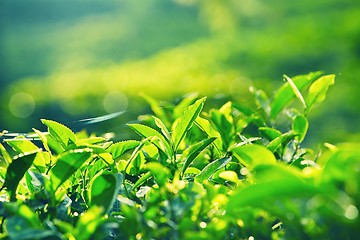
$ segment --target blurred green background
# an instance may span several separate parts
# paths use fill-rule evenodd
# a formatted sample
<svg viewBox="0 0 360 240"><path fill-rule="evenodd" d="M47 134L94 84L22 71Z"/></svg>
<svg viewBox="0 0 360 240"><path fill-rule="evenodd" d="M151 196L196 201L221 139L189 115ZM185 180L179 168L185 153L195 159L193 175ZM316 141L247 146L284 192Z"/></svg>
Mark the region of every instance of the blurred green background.
<svg viewBox="0 0 360 240"><path fill-rule="evenodd" d="M125 123L136 119L137 115L149 112L149 107L139 95L140 91L157 99L174 101L186 93L194 92L211 97L206 106L218 106L229 99L246 103L250 97L248 89L252 84L270 93L283 83L282 74L293 76L319 70L337 75L335 86L331 88L326 102L311 114L310 139L335 143L350 140L358 140L360 129L360 106L358 98L360 89L360 0L304 0L295 2L275 0L193 0L159 1L151 0L137 1L123 0L93 1L77 0L1 0L0 5L0 130L5 129L11 132L28 132L33 127L43 129L39 119L44 118L57 120L76 130L86 129L96 133L114 132L119 139L127 137ZM100 116L119 111L127 111L117 118L92 125L83 125L80 119Z"/></svg>

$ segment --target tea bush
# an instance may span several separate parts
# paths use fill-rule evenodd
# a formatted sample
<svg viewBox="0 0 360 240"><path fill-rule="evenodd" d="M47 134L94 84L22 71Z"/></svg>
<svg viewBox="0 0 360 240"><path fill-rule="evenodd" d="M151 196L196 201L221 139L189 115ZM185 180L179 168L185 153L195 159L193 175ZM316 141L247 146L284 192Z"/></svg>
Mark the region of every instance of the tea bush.
<svg viewBox="0 0 360 240"><path fill-rule="evenodd" d="M309 127L308 114L324 100L328 89L334 82L335 76L316 72L291 78L284 75L285 82L270 99L265 92L254 88L250 89L254 97L254 103L243 104L228 102L221 107L205 111L206 98L200 98L195 94L188 95L177 104L165 103L146 97L154 114L139 116L138 122L127 125L139 135L139 139L115 142L105 138L89 135L83 132L75 133L67 127L55 121L42 119L42 123L47 127L46 133L35 129L33 133L4 140L7 146L1 145L1 158L0 179L2 183L0 208L1 222L1 236L6 239L356 239L359 233L360 179L360 144L350 143L337 146L326 143L314 150L301 146Z"/></svg>

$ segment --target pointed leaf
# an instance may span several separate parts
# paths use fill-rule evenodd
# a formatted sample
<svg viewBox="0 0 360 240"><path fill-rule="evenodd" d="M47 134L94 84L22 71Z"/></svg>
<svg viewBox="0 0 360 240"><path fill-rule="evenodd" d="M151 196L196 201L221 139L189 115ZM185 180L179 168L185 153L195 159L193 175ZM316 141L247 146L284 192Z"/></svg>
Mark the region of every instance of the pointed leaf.
<svg viewBox="0 0 360 240"><path fill-rule="evenodd" d="M202 182L211 178L214 173L219 169L223 167L227 164L233 159L230 158L221 158L212 162L205 166L201 172L197 175L196 174L195 180L196 180L201 183Z"/></svg>
<svg viewBox="0 0 360 240"><path fill-rule="evenodd" d="M167 142L163 135L154 129L150 127L140 124L128 124L128 126L141 136L145 138L151 138L155 137L159 140L157 141L153 141L153 144L164 152L170 157L172 156L172 150L170 146L168 140Z"/></svg>
<svg viewBox="0 0 360 240"><path fill-rule="evenodd" d="M42 132L34 128L33 129L33 130L39 137L42 142L44 147L46 150L47 151L50 153L51 152L48 144L48 140L45 133Z"/></svg>
<svg viewBox="0 0 360 240"><path fill-rule="evenodd" d="M275 120L280 112L295 98L295 95L293 90L289 83L287 82L275 93L274 98L271 104L271 109L270 116L272 120ZM320 77L322 73L320 72L316 72L306 75L297 76L293 78L292 79L292 80L299 91L301 91L311 84L314 81Z"/></svg>
<svg viewBox="0 0 360 240"><path fill-rule="evenodd" d="M267 95L266 94L263 90L256 90L254 89L255 92L253 93L255 97L256 103L259 108L263 109L266 114L269 114L271 110L270 106L270 102Z"/></svg>
<svg viewBox="0 0 360 240"><path fill-rule="evenodd" d="M48 129L49 133L53 136L55 140L59 142L64 149L70 144L68 143L76 143L76 135L67 127L61 124L51 120L49 120L41 119L42 123L48 127Z"/></svg>
<svg viewBox="0 0 360 240"><path fill-rule="evenodd" d="M286 133L278 137L273 140L266 146L271 152L275 152L280 146L284 146L288 144L291 140L293 140L296 135L297 137L297 134L291 131Z"/></svg>
<svg viewBox="0 0 360 240"><path fill-rule="evenodd" d="M0 150L1 154L3 157L7 165L11 163L12 161L12 160L9 154L3 145L0 143Z"/></svg>
<svg viewBox="0 0 360 240"><path fill-rule="evenodd" d="M202 131L209 137L212 138L216 138L215 142L214 140L214 145L219 155L221 154L222 144L221 136L219 132L213 128L208 120L201 117L198 117L195 122L195 123L200 129Z"/></svg>
<svg viewBox="0 0 360 240"><path fill-rule="evenodd" d="M228 149L233 142L235 138L235 129L233 125L233 119L231 115L231 108L232 104L229 102L223 106L220 110L214 109L211 110L210 115L210 120L213 125L220 134L221 135L222 143L222 148L225 152Z"/></svg>
<svg viewBox="0 0 360 240"><path fill-rule="evenodd" d="M138 141L133 140L129 140L127 141L123 141L112 144L109 148L108 150L112 155L114 160L115 159L116 159L123 155L125 152L135 148L140 145L140 142Z"/></svg>
<svg viewBox="0 0 360 240"><path fill-rule="evenodd" d="M199 154L217 138L207 138L209 139L205 139L200 142L193 145L185 150L182 154L180 161L181 162L185 161L183 166L182 169L182 173L183 175L188 167Z"/></svg>
<svg viewBox="0 0 360 240"><path fill-rule="evenodd" d="M89 196L90 206L99 206L103 208L107 213L111 209L117 197L118 193L122 181L121 177L123 176L120 174L116 175L109 173L102 173L92 178L90 183Z"/></svg>
<svg viewBox="0 0 360 240"><path fill-rule="evenodd" d="M174 147L175 151L178 147L180 143L185 136L187 132L191 127L193 123L199 115L204 105L206 98L201 98L203 99L198 100L192 105L188 107L188 108L181 117L177 119L173 126L173 131L172 138L174 145Z"/></svg>
<svg viewBox="0 0 360 240"><path fill-rule="evenodd" d="M176 118L180 117L183 113L190 105L194 103L194 102L198 96L198 94L196 93L190 93L183 98L181 102L174 107L174 117Z"/></svg>
<svg viewBox="0 0 360 240"><path fill-rule="evenodd" d="M25 138L16 138L14 139L6 140L6 143L13 148L16 152L21 153L30 152L35 151L39 149L36 145L29 140Z"/></svg>
<svg viewBox="0 0 360 240"><path fill-rule="evenodd" d="M303 115L299 115L295 117L292 124L292 128L295 134L297 134L296 138L298 138L299 142L301 142L303 141L305 137L309 126L307 118Z"/></svg>
<svg viewBox="0 0 360 240"><path fill-rule="evenodd" d="M51 186L53 191L55 192L63 182L64 182L82 166L91 156L92 150L90 149L78 149L76 150L71 150L60 155L59 155L55 165L50 171Z"/></svg>
<svg viewBox="0 0 360 240"><path fill-rule="evenodd" d="M160 129L163 134L170 143L171 139L170 133L165 125L161 120L161 119L158 118L154 116L151 117L154 119L155 123Z"/></svg>
<svg viewBox="0 0 360 240"><path fill-rule="evenodd" d="M265 147L261 145L253 144L246 144L248 145L244 145L236 147L231 150L233 154L239 157L242 164L246 166L247 168L251 169L257 165L262 164L274 164L276 163L276 159L272 152L270 151Z"/></svg>
<svg viewBox="0 0 360 240"><path fill-rule="evenodd" d="M299 90L296 85L291 78L285 75L283 75L284 79L288 82L292 90L295 95L300 101L302 104L305 110L307 107L307 106L303 97L300 91Z"/></svg>
<svg viewBox="0 0 360 240"><path fill-rule="evenodd" d="M334 84L335 80L335 75L331 74L333 75L328 75L320 77L320 78L313 83L312 84L309 89L308 94L306 101L307 104L309 109L313 106L314 106L321 103L325 99L326 95L326 94L330 86Z"/></svg>
<svg viewBox="0 0 360 240"><path fill-rule="evenodd" d="M260 135L266 138L270 141L271 141L276 138L282 135L282 133L278 130L273 128L267 127L259 127L259 131Z"/></svg>
<svg viewBox="0 0 360 240"><path fill-rule="evenodd" d="M36 151L19 155L13 159L15 160L13 161L12 161L7 169L6 175L5 182L2 188L6 187L8 192L10 195L11 200L15 200L16 192L16 190L20 181L23 177L27 170L29 169L33 162L39 150L36 150Z"/></svg>

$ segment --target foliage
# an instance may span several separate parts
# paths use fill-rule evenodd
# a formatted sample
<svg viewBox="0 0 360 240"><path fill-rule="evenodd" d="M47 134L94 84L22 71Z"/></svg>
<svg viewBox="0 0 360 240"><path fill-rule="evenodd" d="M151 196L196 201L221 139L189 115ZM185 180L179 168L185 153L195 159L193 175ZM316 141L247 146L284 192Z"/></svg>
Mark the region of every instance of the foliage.
<svg viewBox="0 0 360 240"><path fill-rule="evenodd" d="M146 96L155 114L141 117L142 122L128 125L142 138L114 143L104 138L75 133L65 126L54 121L41 120L48 129L46 133L34 129L37 139L32 140L22 137L5 140L6 144L12 148L11 152L1 145L2 163L0 178L2 183L0 208L2 237L10 239L251 239L354 239L359 235L360 179L359 144L345 144L337 147L327 143L315 151L301 146L308 130L308 115L315 106L324 100L328 88L334 81L334 75L323 76L320 72L290 78L284 75L286 81L270 99L264 91L253 88L254 104L248 106L230 101L217 109L204 110L207 99L189 95L176 105L168 103L166 108L159 108L158 101Z"/></svg>

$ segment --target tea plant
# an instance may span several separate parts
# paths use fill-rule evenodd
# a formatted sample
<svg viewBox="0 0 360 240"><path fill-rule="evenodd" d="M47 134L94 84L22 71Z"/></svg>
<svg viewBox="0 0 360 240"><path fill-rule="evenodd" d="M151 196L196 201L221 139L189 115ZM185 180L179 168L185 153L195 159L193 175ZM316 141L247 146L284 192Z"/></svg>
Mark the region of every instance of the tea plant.
<svg viewBox="0 0 360 240"><path fill-rule="evenodd" d="M1 156L0 178L2 183L0 208L2 237L9 239L355 239L359 232L359 227L360 145L355 143L338 146L327 144L315 151L301 146L309 127L308 115L314 107L324 100L328 89L334 82L334 76L317 72L291 78L284 76L285 82L270 99L264 91L253 88L254 104L247 106L229 101L217 109L203 110L206 98L198 98L196 94L189 95L175 105L157 101L145 95L155 115L139 116L140 123L127 125L140 136L138 140L123 141L114 143L102 137L90 136L83 132L75 133L62 124L49 120L41 120L47 128L46 133L33 128L36 139L21 137L4 140L9 149L0 144Z"/></svg>

